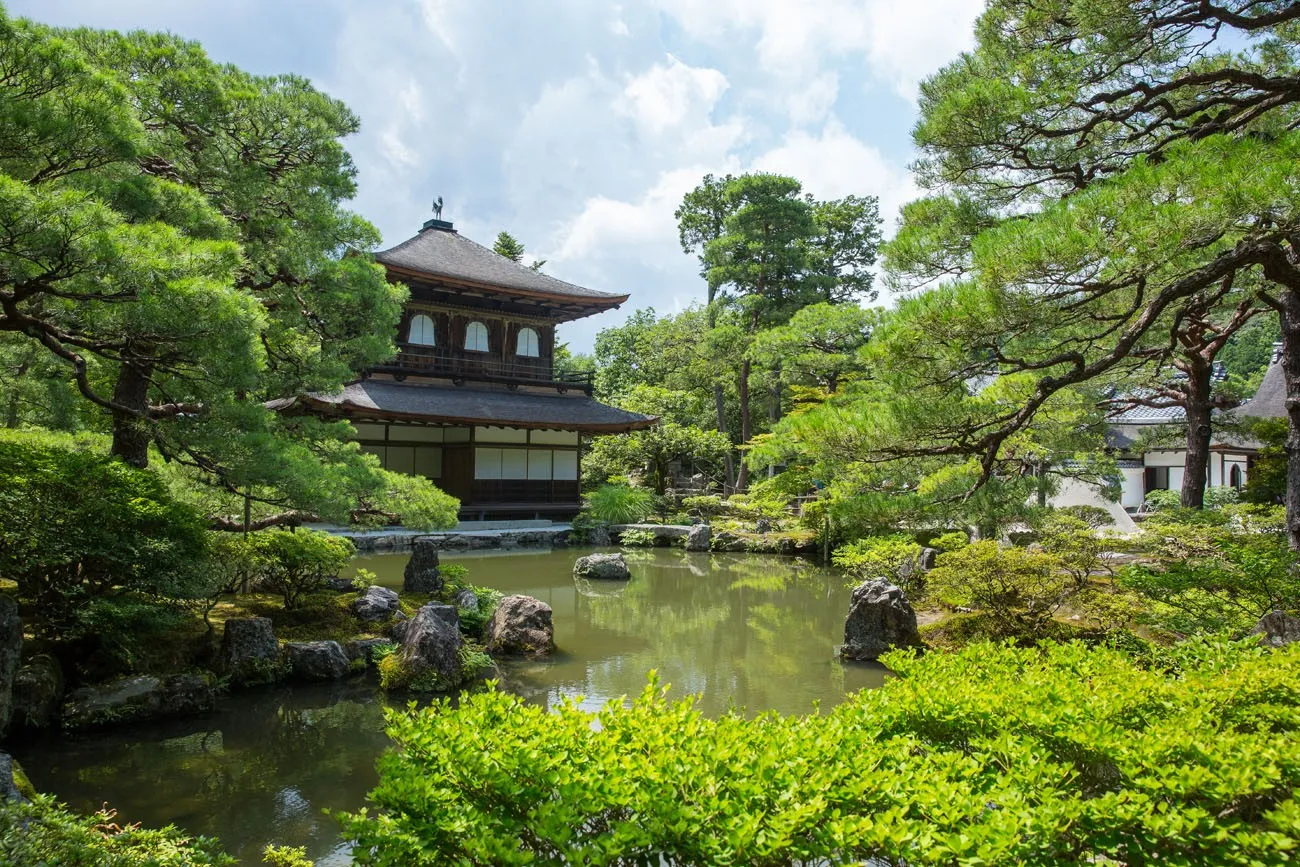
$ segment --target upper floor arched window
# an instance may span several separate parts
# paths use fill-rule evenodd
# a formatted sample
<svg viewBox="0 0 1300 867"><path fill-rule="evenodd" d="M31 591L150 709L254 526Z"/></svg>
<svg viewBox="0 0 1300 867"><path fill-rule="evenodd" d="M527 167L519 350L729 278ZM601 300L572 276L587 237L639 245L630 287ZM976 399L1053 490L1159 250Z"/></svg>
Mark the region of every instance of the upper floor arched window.
<svg viewBox="0 0 1300 867"><path fill-rule="evenodd" d="M417 314L410 320L407 343L425 346L436 346L435 328L433 320L429 316L422 314Z"/></svg>
<svg viewBox="0 0 1300 867"><path fill-rule="evenodd" d="M484 323L477 321L473 321L468 324L466 331L465 344L465 350L481 351L485 352L489 351L488 331Z"/></svg>
<svg viewBox="0 0 1300 867"><path fill-rule="evenodd" d="M537 332L533 328L524 327L518 332L516 353L518 356L539 357L539 340Z"/></svg>

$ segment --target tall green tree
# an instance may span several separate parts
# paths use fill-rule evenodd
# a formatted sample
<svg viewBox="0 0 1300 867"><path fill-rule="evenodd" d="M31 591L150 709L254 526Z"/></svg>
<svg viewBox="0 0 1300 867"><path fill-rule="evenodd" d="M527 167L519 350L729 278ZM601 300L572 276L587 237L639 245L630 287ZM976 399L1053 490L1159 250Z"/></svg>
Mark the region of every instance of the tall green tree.
<svg viewBox="0 0 1300 867"><path fill-rule="evenodd" d="M503 230L497 235L492 248L494 252L517 263L522 264L526 250L524 244L508 232ZM545 260L536 260L529 267L536 271L545 264Z"/></svg>
<svg viewBox="0 0 1300 867"><path fill-rule="evenodd" d="M820 202L810 199L816 230L807 243L809 260L809 282L830 303L869 303L876 300L873 271L881 239L878 200L873 196L862 197L851 195L842 199Z"/></svg>
<svg viewBox="0 0 1300 867"><path fill-rule="evenodd" d="M366 255L349 255L379 242L374 228L342 206L355 192L355 170L340 141L359 125L347 108L294 76L256 76L212 62L198 45L167 35L50 28L0 14L0 338L5 356L21 358L35 346L59 364L80 398L102 415L114 455L139 468L149 463L151 447L225 491L287 508L329 505L334 518L406 486L343 440L348 427L280 417L265 404L307 391L330 390L393 353L392 337L405 294ZM299 480L309 464L323 494L302 500Z"/></svg>
<svg viewBox="0 0 1300 867"><path fill-rule="evenodd" d="M1293 544L1300 544L1300 229L1297 223L1297 25L1300 8L1290 3L1237 0L1216 4L1174 0L1080 4L1064 0L994 0L977 23L975 48L924 83L916 136L919 180L933 195L907 208L898 238L886 251L894 282L911 289L957 279L906 304L893 332L872 344L892 351L905 390L914 395L975 376L1027 376L1023 402L990 406L978 414L931 421L876 449L881 458L942 454L974 456L988 480L1014 438L1060 391L1122 369L1185 304L1227 282L1257 286L1258 299L1279 313L1293 411L1289 511Z"/></svg>
<svg viewBox="0 0 1300 867"><path fill-rule="evenodd" d="M703 256L708 284L719 287L739 306L746 334L751 338L763 327L781 323L809 301L806 274L809 253L806 244L816 230L811 205L800 196L802 186L791 177L756 173L735 178L724 187L724 195L732 210L724 222L723 234L704 245ZM740 411L739 445L744 449L753 435L750 405L750 376L753 363L746 352L736 381ZM748 483L748 466L742 461L735 477L735 489L744 490Z"/></svg>

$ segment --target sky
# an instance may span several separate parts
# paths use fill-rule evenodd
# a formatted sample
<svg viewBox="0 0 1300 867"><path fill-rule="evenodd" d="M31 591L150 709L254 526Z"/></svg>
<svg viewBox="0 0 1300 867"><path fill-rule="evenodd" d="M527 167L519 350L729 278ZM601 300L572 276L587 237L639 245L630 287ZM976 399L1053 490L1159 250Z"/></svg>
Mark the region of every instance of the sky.
<svg viewBox="0 0 1300 867"><path fill-rule="evenodd" d="M632 295L622 309L561 326L560 336L575 351L590 351L596 333L643 307L670 314L704 298L697 261L678 245L673 210L706 173L773 171L795 176L818 199L867 194L879 197L888 236L901 205L918 194L908 172L919 82L969 47L980 0L507 0L7 0L8 13L60 26L164 30L201 42L212 57L260 74L296 73L348 104L361 118L361 131L346 142L359 171L359 193L351 206L381 229L385 248L414 235L441 195L444 215L464 235L488 246L503 228L519 238L552 276L599 290Z"/></svg>

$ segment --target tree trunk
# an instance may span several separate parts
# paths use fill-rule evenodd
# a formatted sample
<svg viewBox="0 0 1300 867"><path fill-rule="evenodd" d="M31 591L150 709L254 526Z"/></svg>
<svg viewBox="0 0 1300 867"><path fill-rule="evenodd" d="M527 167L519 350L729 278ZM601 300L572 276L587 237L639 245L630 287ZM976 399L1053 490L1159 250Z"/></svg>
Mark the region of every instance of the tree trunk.
<svg viewBox="0 0 1300 867"><path fill-rule="evenodd" d="M1210 462L1210 449L1212 433L1211 404L1211 364L1195 358L1184 371L1187 375L1185 409L1187 426L1186 431L1186 453L1183 478L1180 495L1180 503L1184 508L1203 509Z"/></svg>
<svg viewBox="0 0 1300 867"><path fill-rule="evenodd" d="M717 420L717 428L718 432L729 438L726 422L725 409L725 396L722 382L714 381L714 395ZM724 457L725 461L725 472L726 476L724 488L731 487L734 491L736 484L736 479L734 462L732 450L729 448Z"/></svg>
<svg viewBox="0 0 1300 867"><path fill-rule="evenodd" d="M1300 291L1285 288L1279 293L1282 352L1281 362L1285 379L1288 428L1284 449L1287 457L1286 510L1289 545L1292 550L1300 550Z"/></svg>
<svg viewBox="0 0 1300 867"><path fill-rule="evenodd" d="M749 442L751 434L751 418L749 402L749 381L751 369L751 361L747 358L742 361L738 385L741 423L740 438L742 446ZM742 492L747 489L748 481L748 467L743 457L740 462L736 479L736 490Z"/></svg>
<svg viewBox="0 0 1300 867"><path fill-rule="evenodd" d="M152 364L140 361L126 361L120 368L113 395L113 402L131 411L114 411L112 419L112 444L110 454L132 466L144 469L148 464L148 448L151 441L151 433L147 419L148 407L148 394Z"/></svg>

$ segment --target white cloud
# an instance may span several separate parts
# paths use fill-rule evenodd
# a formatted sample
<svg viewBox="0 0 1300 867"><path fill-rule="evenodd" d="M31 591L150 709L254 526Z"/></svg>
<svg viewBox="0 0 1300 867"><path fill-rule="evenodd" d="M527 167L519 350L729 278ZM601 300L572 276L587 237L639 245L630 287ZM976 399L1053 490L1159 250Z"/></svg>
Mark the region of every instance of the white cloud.
<svg viewBox="0 0 1300 867"><path fill-rule="evenodd" d="M816 136L801 130L791 131L779 145L756 157L750 166L752 170L777 172L798 178L804 185L805 190L822 199L839 198L848 195L876 195L880 200L880 211L887 235L892 233L899 208L917 195L917 190L906 168L889 160L876 148L855 137L837 120L831 119Z"/></svg>
<svg viewBox="0 0 1300 867"><path fill-rule="evenodd" d="M754 45L760 64L770 73L794 81L798 88L817 76L828 61L861 53L875 75L890 83L904 99L915 100L917 83L971 44L972 25L985 0L805 0L796 4L785 0L714 0L705 4L694 0L651 0L694 38L717 45L735 39L738 33L757 37Z"/></svg>
<svg viewBox="0 0 1300 867"><path fill-rule="evenodd" d="M655 65L643 73L632 78L624 89L618 108L635 120L638 126L655 134L660 134L670 127L679 125L690 118L705 121L718 100L728 87L727 78L716 69L691 67L669 54L666 63Z"/></svg>

